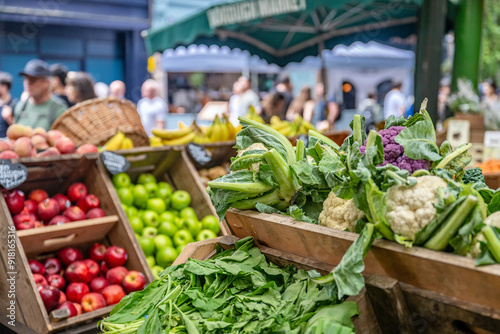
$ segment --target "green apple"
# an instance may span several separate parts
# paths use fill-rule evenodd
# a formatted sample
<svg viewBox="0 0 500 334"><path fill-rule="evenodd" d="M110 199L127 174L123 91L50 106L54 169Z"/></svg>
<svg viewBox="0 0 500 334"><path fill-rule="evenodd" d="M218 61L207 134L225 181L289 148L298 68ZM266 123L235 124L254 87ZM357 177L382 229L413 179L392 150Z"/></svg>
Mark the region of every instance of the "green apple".
<svg viewBox="0 0 500 334"><path fill-rule="evenodd" d="M180 210L189 206L191 202L191 197L188 192L187 192L183 190L177 190L172 194L171 207L175 210Z"/></svg>
<svg viewBox="0 0 500 334"><path fill-rule="evenodd" d="M154 175L150 173L142 173L138 178L136 183L138 184L155 183L156 185L156 179Z"/></svg>
<svg viewBox="0 0 500 334"><path fill-rule="evenodd" d="M153 211L149 210L145 210L141 215L140 219L141 218L145 226L147 226L158 227L160 223L159 217L157 213Z"/></svg>
<svg viewBox="0 0 500 334"><path fill-rule="evenodd" d="M173 243L171 239L167 236L162 234L158 234L154 239L155 246L157 251L162 249L166 247L173 247Z"/></svg>
<svg viewBox="0 0 500 334"><path fill-rule="evenodd" d="M144 227L144 225L140 217L136 216L131 216L133 217L129 217L129 221L132 228L134 232L138 234L142 234Z"/></svg>
<svg viewBox="0 0 500 334"><path fill-rule="evenodd" d="M151 269L153 276L155 279L159 279L159 277L160 273L165 269L163 267L156 265L151 268Z"/></svg>
<svg viewBox="0 0 500 334"><path fill-rule="evenodd" d="M201 230L196 237L196 241L201 241L209 239L213 239L217 237L217 236L213 231L208 229L203 229L205 230Z"/></svg>
<svg viewBox="0 0 500 334"><path fill-rule="evenodd" d="M129 218L133 216L138 216L138 212L137 208L133 207L135 206L129 206L131 207L127 207L126 211L125 209L126 214Z"/></svg>
<svg viewBox="0 0 500 334"><path fill-rule="evenodd" d="M182 226L189 231L189 233L193 236L195 236L199 234L202 229L202 223L197 220L198 219L192 218L187 218L183 220Z"/></svg>
<svg viewBox="0 0 500 334"><path fill-rule="evenodd" d="M145 236L138 238L139 245L140 245L146 257L154 254L155 250L155 246L154 241L152 238L144 237Z"/></svg>
<svg viewBox="0 0 500 334"><path fill-rule="evenodd" d="M207 215L201 220L202 226L203 229L207 229L212 230L215 234L219 234L220 230L219 220L214 216L212 215Z"/></svg>
<svg viewBox="0 0 500 334"><path fill-rule="evenodd" d="M160 214L160 221L163 222L171 222L175 223L176 216L170 211L165 211Z"/></svg>
<svg viewBox="0 0 500 334"><path fill-rule="evenodd" d="M146 257L146 259L147 263L150 268L154 267L156 265L156 261L154 256L152 255L150 255Z"/></svg>
<svg viewBox="0 0 500 334"><path fill-rule="evenodd" d="M180 217L183 218L193 218L198 219L196 213L193 208L189 207L187 207L180 210Z"/></svg>
<svg viewBox="0 0 500 334"><path fill-rule="evenodd" d="M142 236L145 237L153 239L157 234L158 236L158 231L156 227L145 227L142 233Z"/></svg>
<svg viewBox="0 0 500 334"><path fill-rule="evenodd" d="M181 254L183 250L186 246L187 245L180 244L182 245L178 245L176 248L176 249L179 255L180 254Z"/></svg>
<svg viewBox="0 0 500 334"><path fill-rule="evenodd" d="M156 196L156 191L158 187L156 183L148 183L144 184L144 186L146 189L150 198L152 198Z"/></svg>
<svg viewBox="0 0 500 334"><path fill-rule="evenodd" d="M184 219L177 217L176 217L174 221L174 222L178 227L179 229L183 228L183 225Z"/></svg>
<svg viewBox="0 0 500 334"><path fill-rule="evenodd" d="M121 173L113 175L112 180L114 187L117 189L129 187L131 183L131 180L128 174L124 173Z"/></svg>
<svg viewBox="0 0 500 334"><path fill-rule="evenodd" d="M130 208L128 206L122 203L120 203L121 206L125 213L127 214L127 210Z"/></svg>
<svg viewBox="0 0 500 334"><path fill-rule="evenodd" d="M151 210L154 211L160 215L162 213L166 210L166 205L163 199L159 198L151 198L147 200L146 208L147 210Z"/></svg>
<svg viewBox="0 0 500 334"><path fill-rule="evenodd" d="M173 237L178 230L178 227L174 222L170 221L163 221L158 228L158 233L161 234L165 235L171 238Z"/></svg>
<svg viewBox="0 0 500 334"><path fill-rule="evenodd" d="M121 188L117 190L117 193L121 203L127 206L131 206L132 205L134 201L134 197L130 188Z"/></svg>
<svg viewBox="0 0 500 334"><path fill-rule="evenodd" d="M162 249L157 251L156 256L156 261L159 266L165 267L169 266L174 262L178 255L178 254L175 248L171 247L166 247Z"/></svg>
<svg viewBox="0 0 500 334"><path fill-rule="evenodd" d="M194 241L192 235L186 230L180 230L176 232L173 238L173 241L176 246L182 245L186 245L189 243Z"/></svg>
<svg viewBox="0 0 500 334"><path fill-rule="evenodd" d="M134 205L139 208L145 208L147 203L147 201L149 198L148 192L144 185L139 184L134 186L133 191L134 201Z"/></svg>
<svg viewBox="0 0 500 334"><path fill-rule="evenodd" d="M172 195L173 191L172 187L166 182L159 182L158 185L155 195L160 198L164 199L170 199L171 195Z"/></svg>
<svg viewBox="0 0 500 334"><path fill-rule="evenodd" d="M137 233L134 233L135 236L137 240L141 237L141 235Z"/></svg>

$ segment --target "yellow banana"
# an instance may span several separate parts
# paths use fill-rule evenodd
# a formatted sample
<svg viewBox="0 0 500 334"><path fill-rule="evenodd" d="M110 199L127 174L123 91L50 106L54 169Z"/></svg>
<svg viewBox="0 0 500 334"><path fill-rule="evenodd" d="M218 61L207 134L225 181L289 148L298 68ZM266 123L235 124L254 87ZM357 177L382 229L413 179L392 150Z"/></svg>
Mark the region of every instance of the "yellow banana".
<svg viewBox="0 0 500 334"><path fill-rule="evenodd" d="M179 121L178 124L178 126L180 130L188 128L188 126L181 121Z"/></svg>
<svg viewBox="0 0 500 334"><path fill-rule="evenodd" d="M123 140L124 140L125 136L125 135L122 131L118 130L118 132L106 142L104 146L106 150L117 150L121 148Z"/></svg>
<svg viewBox="0 0 500 334"><path fill-rule="evenodd" d="M194 129L193 126L189 126L184 129L175 130L157 129L153 129L152 131L153 135L154 135L163 139L169 140L182 137L188 134L193 132Z"/></svg>
<svg viewBox="0 0 500 334"><path fill-rule="evenodd" d="M191 132L186 135L181 137L169 140L163 140L163 144L167 146L174 146L181 145L185 145L192 141L196 135L195 132Z"/></svg>
<svg viewBox="0 0 500 334"><path fill-rule="evenodd" d="M280 117L276 115L273 115L270 119L270 125L272 126L279 125L277 124L281 123L281 121Z"/></svg>
<svg viewBox="0 0 500 334"><path fill-rule="evenodd" d="M235 129L233 125L229 120L228 116L226 115L224 115L223 120L228 133L228 138L225 140L234 140L236 135Z"/></svg>
<svg viewBox="0 0 500 334"><path fill-rule="evenodd" d="M121 149L130 149L134 147L133 142L131 138L125 137L123 141L122 142Z"/></svg>
<svg viewBox="0 0 500 334"><path fill-rule="evenodd" d="M219 115L217 115L214 120L212 126L211 124L212 130L209 137L211 142L216 142L221 141L221 136L222 132L221 127L220 120L218 116Z"/></svg>

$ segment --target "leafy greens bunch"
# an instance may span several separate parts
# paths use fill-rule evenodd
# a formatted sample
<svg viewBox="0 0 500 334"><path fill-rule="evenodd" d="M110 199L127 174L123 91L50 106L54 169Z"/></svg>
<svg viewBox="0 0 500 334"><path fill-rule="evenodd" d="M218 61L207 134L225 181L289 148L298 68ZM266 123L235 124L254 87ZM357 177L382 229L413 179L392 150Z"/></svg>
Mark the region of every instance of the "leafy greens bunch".
<svg viewBox="0 0 500 334"><path fill-rule="evenodd" d="M205 333L303 333L307 334L322 333L355 333L351 317L358 314L357 303L345 301L344 294L358 294L363 286L363 279L360 273L364 268L363 259L373 236L373 230L368 227L348 251L334 273L322 278L317 272L298 270L293 266L281 268L267 261L258 248L253 247L253 239L249 237L237 241L234 249L223 251L220 247L214 257L205 261L190 259L187 263L170 267L161 273L159 279L151 283L147 288L124 297L111 312L109 317L100 322L100 327L103 333L129 334L184 333L192 334Z"/></svg>

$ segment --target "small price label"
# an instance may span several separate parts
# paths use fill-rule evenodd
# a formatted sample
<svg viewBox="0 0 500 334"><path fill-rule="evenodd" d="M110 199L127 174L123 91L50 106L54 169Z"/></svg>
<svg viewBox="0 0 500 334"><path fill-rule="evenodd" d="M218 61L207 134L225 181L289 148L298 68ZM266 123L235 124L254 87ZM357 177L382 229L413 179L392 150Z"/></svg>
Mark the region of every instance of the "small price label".
<svg viewBox="0 0 500 334"><path fill-rule="evenodd" d="M26 181L28 173L26 166L22 164L17 163L13 164L10 160L5 160L3 158L0 162L0 185L4 187L5 189L9 190L17 187Z"/></svg>
<svg viewBox="0 0 500 334"><path fill-rule="evenodd" d="M483 161L486 161L490 159L500 159L500 131L486 131L485 133L484 140Z"/></svg>
<svg viewBox="0 0 500 334"><path fill-rule="evenodd" d="M211 157L203 146L197 144L191 143L190 142L187 146L187 150L192 159L197 162L200 166L203 166L207 164L211 161Z"/></svg>
<svg viewBox="0 0 500 334"><path fill-rule="evenodd" d="M467 120L448 120L447 140L449 141L453 148L456 148L463 144L470 142L470 122Z"/></svg>
<svg viewBox="0 0 500 334"><path fill-rule="evenodd" d="M130 164L124 156L108 151L104 151L101 155L103 163L111 174L116 174L120 173L125 172L130 168Z"/></svg>

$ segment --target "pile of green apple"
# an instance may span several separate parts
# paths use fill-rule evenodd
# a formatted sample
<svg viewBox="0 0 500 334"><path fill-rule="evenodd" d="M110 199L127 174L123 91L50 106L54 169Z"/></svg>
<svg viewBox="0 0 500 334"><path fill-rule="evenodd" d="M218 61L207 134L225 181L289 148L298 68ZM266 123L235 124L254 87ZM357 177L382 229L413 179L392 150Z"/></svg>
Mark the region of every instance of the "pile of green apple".
<svg viewBox="0 0 500 334"><path fill-rule="evenodd" d="M190 208L191 200L189 193L183 190L174 191L168 182L157 182L156 178L150 173L141 174L138 178L136 185L132 183L129 175L125 173L120 173L113 176L112 180L123 208L126 214L155 277L166 267L171 265L186 245L191 242L215 238L220 230L218 219L212 215L205 216L200 222L192 206Z"/></svg>

